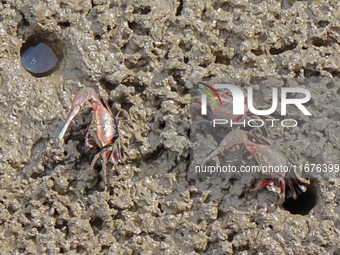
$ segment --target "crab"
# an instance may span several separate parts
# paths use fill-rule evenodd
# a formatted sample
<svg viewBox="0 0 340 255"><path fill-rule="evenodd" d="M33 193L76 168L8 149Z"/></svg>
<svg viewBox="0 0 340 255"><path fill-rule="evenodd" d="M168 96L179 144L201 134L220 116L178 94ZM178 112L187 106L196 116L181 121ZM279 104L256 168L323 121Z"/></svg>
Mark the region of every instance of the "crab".
<svg viewBox="0 0 340 255"><path fill-rule="evenodd" d="M106 101L98 95L93 88L84 87L78 91L73 99L71 109L67 119L57 139L60 141L63 140L65 134L71 122L83 107L85 103L89 102L92 107L92 120L86 136L86 146L93 148L99 148L100 150L94 157L89 168L93 169L99 158L102 157L103 174L103 178L105 189L107 185L107 173L106 166L108 161L110 161L114 164L121 161L124 157L124 152L118 141L119 135L119 131L117 117L126 114L122 109L115 117Z"/></svg>
<svg viewBox="0 0 340 255"><path fill-rule="evenodd" d="M246 131L236 128L238 129L234 129L225 136L220 143L217 148L207 155L203 160L202 165L206 164L207 161L225 151L231 148L236 145L242 144L247 150L254 158L259 165L268 167L273 166L282 166L281 169L289 169L290 164L288 159L280 152L268 144L263 144L252 142L249 138L253 136L253 135ZM292 199L297 199L297 191L301 193L306 191L306 185L310 184L306 179L299 177L293 171L291 176L287 176L284 170L276 172L268 172L268 174L271 178L263 182L251 191L255 194L259 191L271 184L276 180L279 182L280 190L280 195L284 197L286 186L287 184L290 190L290 195L294 198Z"/></svg>
<svg viewBox="0 0 340 255"><path fill-rule="evenodd" d="M223 138L218 146L204 158L201 164L203 166L211 159L228 150L237 145L243 145L246 149L253 157L260 166L282 166L281 170L289 168L290 162L281 152L273 148L266 139L262 137L258 137L254 134L254 130L248 131L243 130L238 127L238 128L232 130ZM297 199L297 192L301 193L306 191L309 181L300 177L294 172L288 174L286 171L276 172L275 171L266 173L270 178L251 190L255 194L275 181L279 182L280 196L284 198L285 196L286 187L288 186L290 191L290 195L293 199ZM235 121L241 121L247 119L259 119L259 117L253 115L247 114L243 116L236 116L232 115L232 96L228 93L220 93L221 96L222 106L213 104L212 100L208 100L206 122L216 118L219 119L227 119ZM191 111L197 114L201 109L201 96L193 96L193 103L191 106ZM245 109L247 109L247 100L245 100Z"/></svg>

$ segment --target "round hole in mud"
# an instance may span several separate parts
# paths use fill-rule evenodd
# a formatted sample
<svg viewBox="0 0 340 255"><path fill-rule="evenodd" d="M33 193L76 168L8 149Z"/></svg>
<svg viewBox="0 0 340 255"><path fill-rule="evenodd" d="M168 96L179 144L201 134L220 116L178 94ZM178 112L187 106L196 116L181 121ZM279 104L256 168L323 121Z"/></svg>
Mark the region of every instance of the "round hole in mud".
<svg viewBox="0 0 340 255"><path fill-rule="evenodd" d="M286 189L286 198L283 204L282 203L283 209L284 209L288 211L292 214L306 215L314 208L317 203L318 196L317 195L317 190L315 182L315 180L311 180L309 186L308 184L307 189L305 192L297 194L297 199L293 199L290 195L290 191Z"/></svg>
<svg viewBox="0 0 340 255"><path fill-rule="evenodd" d="M44 40L39 40L40 36L32 36L26 40L21 49L21 63L24 68L32 75L36 77L46 77L54 72L58 69L61 58L60 54L56 54L55 48L57 47L58 42L56 41L51 42Z"/></svg>

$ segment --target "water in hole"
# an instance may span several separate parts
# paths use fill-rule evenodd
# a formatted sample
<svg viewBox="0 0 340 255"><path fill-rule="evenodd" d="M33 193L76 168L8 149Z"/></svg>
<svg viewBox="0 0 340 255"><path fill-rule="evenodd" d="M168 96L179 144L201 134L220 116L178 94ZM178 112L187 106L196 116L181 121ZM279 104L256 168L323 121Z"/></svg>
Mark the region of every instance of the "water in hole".
<svg viewBox="0 0 340 255"><path fill-rule="evenodd" d="M29 72L33 75L38 76L42 76L46 74L53 69L56 65L58 61L58 59L53 51L47 44L43 43L40 43L33 45L24 50L21 55L21 62L23 67Z"/></svg>

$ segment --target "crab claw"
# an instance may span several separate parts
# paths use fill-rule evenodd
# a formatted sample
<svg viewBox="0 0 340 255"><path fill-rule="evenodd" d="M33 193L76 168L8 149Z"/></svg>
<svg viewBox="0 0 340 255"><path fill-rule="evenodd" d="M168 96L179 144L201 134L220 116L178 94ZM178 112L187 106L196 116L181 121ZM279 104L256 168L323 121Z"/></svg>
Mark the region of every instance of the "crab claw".
<svg viewBox="0 0 340 255"><path fill-rule="evenodd" d="M88 101L92 102L93 101L97 101L99 100L96 93L94 89L90 88L83 88L78 91L73 100L71 110L65 123L61 131L58 136L58 140L62 140L68 127L74 118L78 113L81 109L84 104Z"/></svg>
<svg viewBox="0 0 340 255"><path fill-rule="evenodd" d="M200 164L203 166L205 165L207 161L221 153L229 149L235 145L246 143L247 139L247 132L239 129L234 129L226 136L224 138L220 143L217 148L210 153L204 158L202 163Z"/></svg>

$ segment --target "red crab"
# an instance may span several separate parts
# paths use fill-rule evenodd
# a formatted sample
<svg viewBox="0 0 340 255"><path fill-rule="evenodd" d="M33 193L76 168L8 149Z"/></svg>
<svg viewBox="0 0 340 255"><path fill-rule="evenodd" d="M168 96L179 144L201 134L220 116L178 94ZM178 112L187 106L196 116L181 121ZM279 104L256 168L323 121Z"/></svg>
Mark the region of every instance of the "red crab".
<svg viewBox="0 0 340 255"><path fill-rule="evenodd" d="M70 113L58 137L58 140L62 140L68 127L73 119L82 108L87 101L91 104L93 113L90 126L86 136L86 145L90 147L99 147L101 151L96 154L91 163L91 169L93 168L98 159L102 156L103 160L103 177L105 188L107 183L106 170L106 164L109 160L114 163L118 162L123 159L124 155L117 140L119 137L119 132L117 118L124 112L120 110L116 116L112 113L108 104L107 101L99 97L93 88L83 88L78 91L73 99Z"/></svg>
<svg viewBox="0 0 340 255"><path fill-rule="evenodd" d="M288 167L290 163L288 159L283 154L272 147L268 143L262 144L263 141L254 135L251 131L249 132L237 128L232 130L223 138L218 147L206 156L203 160L201 165L204 166L206 162L226 150L230 149L234 146L240 144L244 146L251 155L252 155L259 165L266 166L277 166ZM297 198L296 189L300 192L305 192L306 188L305 185L309 184L308 180L299 177L293 172L290 176L286 175L288 173L281 171L283 172L268 172L267 175L271 178L261 183L258 187L252 189L254 194L275 181L273 180L278 180L280 188L280 193L284 198L286 185L289 187L291 196L295 199ZM258 119L259 117L248 114L244 116L232 116L232 96L227 93L220 93L221 96L222 106L213 104L212 100L208 99L208 107L207 118L208 120L217 119L227 119L235 121L240 121L244 119ZM191 109L196 115L200 115L201 105L200 95L193 98L193 104L191 105ZM247 100L245 100L245 109L247 109ZM251 137L258 142L254 142L249 139Z"/></svg>
<svg viewBox="0 0 340 255"><path fill-rule="evenodd" d="M239 129L234 129L225 136L220 143L217 148L207 155L203 160L202 165L204 165L207 161L216 156L224 151L229 149L236 145L241 144L246 148L248 152L252 155L259 165L264 166L281 166L284 168L288 169L290 164L288 159L280 152L276 150L267 144L261 144L252 142L249 138L249 132ZM306 190L305 184L306 185L310 183L303 178L297 177L293 171L291 176L287 176L287 172L282 171L280 172L268 172L267 174L271 178L263 182L258 186L252 190L254 194L261 190L276 180L280 183L280 194L284 196L286 185L289 187L291 196L295 199L297 198L296 190L299 190L299 192L305 192Z"/></svg>

